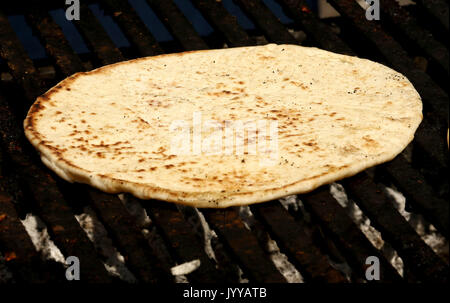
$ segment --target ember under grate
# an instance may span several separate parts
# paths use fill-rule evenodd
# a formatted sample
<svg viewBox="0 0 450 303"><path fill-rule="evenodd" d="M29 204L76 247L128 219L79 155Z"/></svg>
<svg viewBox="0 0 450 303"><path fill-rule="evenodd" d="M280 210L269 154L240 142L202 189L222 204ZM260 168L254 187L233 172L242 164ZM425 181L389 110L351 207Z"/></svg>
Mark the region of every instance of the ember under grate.
<svg viewBox="0 0 450 303"><path fill-rule="evenodd" d="M205 37L198 34L188 19L173 1L146 0L148 4L176 40L159 44L128 1L104 0L96 1L114 20L130 43L130 47L118 49L85 1L81 1L81 20L73 22L89 48L90 53L79 55L74 51L60 28L48 13L49 9L63 8L63 1L47 1L46 7L39 1L30 1L29 6L1 3L0 9L0 72L13 78L1 82L0 99L0 255L15 281L40 282L65 281L64 268L60 263L41 259L20 219L27 213L36 214L45 222L52 240L65 256L76 256L80 259L82 280L86 282L107 282L117 280L105 268L101 255L91 242L75 217L86 205L92 208L117 249L124 257L125 265L140 282L164 282L175 281L170 270L172 266L198 259L201 266L185 276L189 282L237 282L241 277L231 268L238 268L250 282L286 282L286 278L275 265L261 239L272 238L306 282L312 281L333 282L364 281L367 256L379 256L381 268L381 281L431 281L446 282L448 278L448 255L437 255L395 207L384 187L393 185L406 196L407 211L421 215L447 239L449 234L448 205L448 152L445 141L448 124L448 89L444 84L448 79L448 41L443 39L448 33L448 3L443 0L419 1L412 7L400 7L395 0L381 0L381 22L365 20L365 11L353 0L335 0L329 1L342 16L329 20L319 20L303 0L278 0L285 14L296 22L288 25L281 23L263 0L238 0L234 1L255 25L257 29L245 30L219 0L195 0L191 1L213 28L215 33ZM249 45L266 42L304 44L340 53L365 57L388 65L408 76L422 97L424 104L424 119L412 144L394 160L342 182L348 196L354 200L382 236L404 261L404 275L400 275L382 252L371 243L325 186L301 197L302 208L285 208L279 200L251 206L249 210L258 224L250 227L238 209L208 210L183 209L167 203L138 201L145 209L157 234L162 238L164 250L153 242L148 242L137 219L117 196L105 194L82 185L73 185L62 181L44 167L24 137L21 123L27 110L36 97L63 78L77 72L136 57L160 54L165 52ZM31 61L6 17L15 14L25 15L26 20L45 48L48 59ZM206 253L204 239L191 222L198 212L217 235L214 260ZM47 78L39 72L41 66L52 66L56 72ZM299 40L294 31L303 31L307 38ZM342 269L337 263L346 264L351 273Z"/></svg>

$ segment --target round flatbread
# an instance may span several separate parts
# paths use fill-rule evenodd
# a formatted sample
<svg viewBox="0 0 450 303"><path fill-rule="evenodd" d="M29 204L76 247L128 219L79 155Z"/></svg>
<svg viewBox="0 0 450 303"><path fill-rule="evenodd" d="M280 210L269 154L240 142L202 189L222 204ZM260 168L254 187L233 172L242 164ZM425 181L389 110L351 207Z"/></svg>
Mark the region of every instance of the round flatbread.
<svg viewBox="0 0 450 303"><path fill-rule="evenodd" d="M408 145L422 119L422 104L419 94L404 76L386 66L367 60L300 46L271 44L262 46L188 52L143 58L105 66L89 72L78 73L66 79L37 99L24 121L25 135L40 153L43 162L66 181L86 183L109 193L129 192L142 199L156 199L200 207L224 207L250 204L311 191L319 186L353 175L367 168L392 159Z"/></svg>

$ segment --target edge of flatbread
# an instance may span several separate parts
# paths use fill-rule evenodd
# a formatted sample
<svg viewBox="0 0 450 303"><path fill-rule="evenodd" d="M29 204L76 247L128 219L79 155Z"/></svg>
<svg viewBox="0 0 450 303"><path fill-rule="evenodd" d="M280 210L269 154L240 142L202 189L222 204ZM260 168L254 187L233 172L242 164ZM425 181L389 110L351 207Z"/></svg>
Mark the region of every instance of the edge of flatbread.
<svg viewBox="0 0 450 303"><path fill-rule="evenodd" d="M423 117L422 113L418 114L409 136L405 136L400 148L380 158L370 159L334 168L325 173L291 183L281 187L268 189L244 192L237 191L221 193L217 192L189 192L173 190L146 183L147 184L103 176L77 166L62 158L57 149L46 143L34 128L34 122L38 117L40 111L45 108L46 104L52 102L52 95L61 90L65 89L79 77L96 73L101 73L105 70L123 64L128 64L143 60L150 60L162 57L181 56L192 53L208 52L212 50L201 50L199 51L189 51L141 58L120 62L102 67L86 72L80 72L68 77L39 97L31 107L24 122L24 129L27 138L39 152L43 163L59 176L67 181L85 183L108 193L130 193L141 199L154 199L197 207L208 208L222 208L264 202L295 194L308 193L323 185L354 175L366 169L391 160L401 153L414 138L414 134L421 122ZM344 57L350 60L356 59L361 60L367 60L361 58L337 54L318 49L324 52ZM405 76L405 82L414 87ZM383 65L386 68L397 74L401 74ZM421 103L420 97L417 93L417 101ZM311 47L304 48L315 49Z"/></svg>

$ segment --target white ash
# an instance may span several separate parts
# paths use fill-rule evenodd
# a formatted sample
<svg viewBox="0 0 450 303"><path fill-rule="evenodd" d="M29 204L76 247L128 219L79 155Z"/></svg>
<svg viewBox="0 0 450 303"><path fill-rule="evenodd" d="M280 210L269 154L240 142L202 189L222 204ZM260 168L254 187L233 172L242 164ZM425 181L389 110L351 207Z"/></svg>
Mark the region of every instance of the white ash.
<svg viewBox="0 0 450 303"><path fill-rule="evenodd" d="M83 213L75 216L80 225L94 245L96 250L104 260L104 266L110 274L130 283L138 282L135 277L127 268L124 261L124 257L117 250L114 246L111 239L108 236L106 229L98 219L92 208L88 206L83 209Z"/></svg>
<svg viewBox="0 0 450 303"><path fill-rule="evenodd" d="M152 225L152 221L144 207L140 204L139 200L128 194L122 194L118 196L122 202L125 206L129 213L133 216L137 223L138 227L140 227L143 235L148 242L149 246L154 250L159 259L159 261L166 265L162 267L170 267L177 264L173 260L162 237L158 232L156 227ZM189 283L188 278L182 274L174 275L174 283ZM151 203L151 201L144 201L144 203Z"/></svg>
<svg viewBox="0 0 450 303"><path fill-rule="evenodd" d="M275 240L269 239L267 243L267 248L271 258L277 268L285 278L288 283L303 283L304 280L300 272L294 267L292 263L290 263L286 255L281 252Z"/></svg>
<svg viewBox="0 0 450 303"><path fill-rule="evenodd" d="M191 273L198 269L200 267L201 263L202 262L198 259L197 259L177 265L171 268L171 274L174 276L186 275Z"/></svg>
<svg viewBox="0 0 450 303"><path fill-rule="evenodd" d="M416 231L426 244L430 246L435 253L440 256L448 263L449 249L449 244L447 239L438 232L434 226L425 220L423 216L419 214L411 213L405 210L406 199L402 193L401 193L393 187L385 187L385 192L391 197L395 207L399 212L410 224Z"/></svg>
<svg viewBox="0 0 450 303"><path fill-rule="evenodd" d="M330 184L330 193L345 210L350 217L376 249L380 250L386 258L393 266L402 277L403 275L403 260L398 255L396 251L387 243L383 239L380 232L370 225L370 219L367 218L355 202L347 197L345 190L341 184L337 183Z"/></svg>
<svg viewBox="0 0 450 303"><path fill-rule="evenodd" d="M440 256L448 263L449 247L448 240L437 231L435 227L424 219L422 215L409 212L405 210L406 200L403 194L393 187L384 187L384 191L389 197L394 206L398 211L413 228L426 244L430 246L436 254ZM330 191L333 196L347 211L349 215L375 247L382 250L382 252L400 274L403 275L403 261L396 251L387 243L383 241L380 233L370 225L370 221L361 211L354 201L348 199L344 189L339 183L335 183L330 186Z"/></svg>
<svg viewBox="0 0 450 303"><path fill-rule="evenodd" d="M194 232L203 242L204 246L204 250L206 254L209 258L215 262L217 269L218 267L218 258L217 254L220 254L220 259L226 261L224 262L232 266L226 270L234 271L236 274L239 283L249 283L248 279L244 275L242 269L237 265L231 262L229 257L226 252L215 231L211 229L204 216L197 208L181 205L177 205L178 210L182 213L185 219L192 227Z"/></svg>
<svg viewBox="0 0 450 303"><path fill-rule="evenodd" d="M279 199L280 203L286 210L294 212L300 212L304 220L309 223L311 222L310 214L306 210L303 203L297 195L290 195ZM351 275L352 270L348 264L344 262L343 263L339 263L333 260L328 256L326 256L328 261L332 267L340 272L349 280Z"/></svg>
<svg viewBox="0 0 450 303"><path fill-rule="evenodd" d="M300 207L299 199L298 199L296 195L292 195L284 197L280 199L279 200L280 204L287 210L293 209L292 210L295 212L299 211Z"/></svg>
<svg viewBox="0 0 450 303"><path fill-rule="evenodd" d="M305 32L300 30L296 30L292 28L288 28L288 32L297 40L298 40L300 44L304 42L305 41L307 37Z"/></svg>
<svg viewBox="0 0 450 303"><path fill-rule="evenodd" d="M249 283L249 280L245 277L244 273L240 267L237 267L238 275L239 279L238 282L241 283Z"/></svg>
<svg viewBox="0 0 450 303"><path fill-rule="evenodd" d="M30 237L32 242L36 249L41 255L43 259L49 260L53 260L60 263L65 264L65 259L62 253L50 238L45 223L38 217L32 213L28 213L25 218L25 219L21 221Z"/></svg>
<svg viewBox="0 0 450 303"><path fill-rule="evenodd" d="M177 265L171 258L163 239L161 237L157 231L155 227L150 227L150 229L142 229L142 233L148 242L150 247L154 249L159 258L159 261L163 262L166 264ZM189 281L185 275L175 275L173 281L176 283L188 283Z"/></svg>
<svg viewBox="0 0 450 303"><path fill-rule="evenodd" d="M125 206L128 211L135 219L138 226L142 228L148 228L151 224L151 220L148 215L146 211L141 205L138 200L127 194L122 194L118 195L119 198ZM152 201L148 201L149 204Z"/></svg>
<svg viewBox="0 0 450 303"><path fill-rule="evenodd" d="M330 184L330 192L334 198L338 201L341 206L345 208L354 222L359 226L361 230L375 247L379 250L384 244L384 242L379 231L378 231L370 225L370 219L367 218L362 211L354 201L348 198L342 185L337 183Z"/></svg>
<svg viewBox="0 0 450 303"><path fill-rule="evenodd" d="M292 263L290 263L286 255L281 252L276 242L270 236L255 218L253 214L248 206L240 206L239 211L240 215L247 229L254 231L259 241L263 243L263 247L270 256L271 259L275 266L279 271L283 275L287 282L292 283L303 283L304 280L301 274L295 267ZM294 203L292 199L287 198L283 203Z"/></svg>
<svg viewBox="0 0 450 303"><path fill-rule="evenodd" d="M38 217L32 213L28 213L23 221L22 219L21 222L24 226L36 250L40 255L43 260L53 260L57 262L61 263L65 265L65 259L62 253L50 238L45 223ZM0 255L0 283L5 282L14 282L11 272L8 271L7 266L4 259L2 255Z"/></svg>
<svg viewBox="0 0 450 303"><path fill-rule="evenodd" d="M211 244L211 240L213 237L217 237L216 233L212 230L210 228L205 219L203 214L196 208L180 205L176 206L183 215L185 219L193 228L194 233L200 236L204 243L204 248L205 252L209 258L217 262L216 256Z"/></svg>

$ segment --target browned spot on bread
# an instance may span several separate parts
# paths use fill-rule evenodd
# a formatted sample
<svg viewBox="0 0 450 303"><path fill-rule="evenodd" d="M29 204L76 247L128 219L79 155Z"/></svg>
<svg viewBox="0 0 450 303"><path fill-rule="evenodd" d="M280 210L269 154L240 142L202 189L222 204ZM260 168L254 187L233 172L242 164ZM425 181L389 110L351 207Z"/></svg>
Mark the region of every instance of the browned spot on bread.
<svg viewBox="0 0 450 303"><path fill-rule="evenodd" d="M268 60L275 59L275 57L271 56L259 55L261 56L258 56L260 60Z"/></svg>
<svg viewBox="0 0 450 303"><path fill-rule="evenodd" d="M45 94L41 96L37 99L39 99L43 101L49 101L50 99L49 95L47 94Z"/></svg>
<svg viewBox="0 0 450 303"><path fill-rule="evenodd" d="M294 85L303 89L304 90L310 88L302 83L294 81L293 81L288 82Z"/></svg>
<svg viewBox="0 0 450 303"><path fill-rule="evenodd" d="M43 105L38 101L36 101L30 109L29 111L29 115L34 115L41 110L45 109L45 106Z"/></svg>
<svg viewBox="0 0 450 303"><path fill-rule="evenodd" d="M379 145L376 141L371 138L369 137L371 136L366 135L361 138L365 141L364 145L365 147L374 148L378 147Z"/></svg>
<svg viewBox="0 0 450 303"><path fill-rule="evenodd" d="M146 128L149 128L150 126L150 124L146 121L140 117L137 117L137 119L132 121L133 122L135 122Z"/></svg>
<svg viewBox="0 0 450 303"><path fill-rule="evenodd" d="M302 144L306 146L312 146L310 147L315 146L318 144L312 140L308 141L310 142L303 142Z"/></svg>

